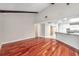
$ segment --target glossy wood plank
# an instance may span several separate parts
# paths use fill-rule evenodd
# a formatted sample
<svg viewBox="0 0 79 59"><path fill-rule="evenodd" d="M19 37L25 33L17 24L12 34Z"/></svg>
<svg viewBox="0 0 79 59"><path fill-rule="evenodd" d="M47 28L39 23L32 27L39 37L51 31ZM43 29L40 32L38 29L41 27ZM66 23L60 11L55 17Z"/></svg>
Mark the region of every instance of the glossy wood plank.
<svg viewBox="0 0 79 59"><path fill-rule="evenodd" d="M46 38L39 37L37 38L32 38L19 41L11 43L3 44L1 49L0 54L2 56L79 56L79 50L76 49L64 43L54 39Z"/></svg>

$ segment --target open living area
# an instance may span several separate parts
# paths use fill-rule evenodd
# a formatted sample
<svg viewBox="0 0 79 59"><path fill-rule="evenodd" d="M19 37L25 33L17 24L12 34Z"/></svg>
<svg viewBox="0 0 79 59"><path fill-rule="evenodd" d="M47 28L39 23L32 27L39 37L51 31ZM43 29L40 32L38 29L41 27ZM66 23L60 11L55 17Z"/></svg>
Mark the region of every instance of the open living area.
<svg viewBox="0 0 79 59"><path fill-rule="evenodd" d="M0 3L0 56L79 56L79 3Z"/></svg>

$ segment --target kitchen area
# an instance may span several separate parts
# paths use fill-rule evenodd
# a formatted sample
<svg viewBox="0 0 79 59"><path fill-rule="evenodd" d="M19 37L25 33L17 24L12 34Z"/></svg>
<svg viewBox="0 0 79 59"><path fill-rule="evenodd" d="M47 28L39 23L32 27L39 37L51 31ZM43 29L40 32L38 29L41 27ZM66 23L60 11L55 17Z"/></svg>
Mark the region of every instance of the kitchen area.
<svg viewBox="0 0 79 59"><path fill-rule="evenodd" d="M58 22L58 20L56 21L49 21L41 23L39 23L37 27L40 29L36 31L38 32L37 33L38 37L42 37L53 38L57 40L61 41L77 49L79 49L79 18L62 18L61 20L60 18Z"/></svg>

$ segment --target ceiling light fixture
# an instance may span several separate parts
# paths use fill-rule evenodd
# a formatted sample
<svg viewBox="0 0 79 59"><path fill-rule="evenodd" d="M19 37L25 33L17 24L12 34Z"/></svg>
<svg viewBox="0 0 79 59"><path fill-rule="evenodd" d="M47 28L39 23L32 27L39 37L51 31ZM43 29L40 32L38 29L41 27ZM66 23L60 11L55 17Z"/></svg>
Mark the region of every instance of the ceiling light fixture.
<svg viewBox="0 0 79 59"><path fill-rule="evenodd" d="M56 3L51 3L53 5Z"/></svg>
<svg viewBox="0 0 79 59"><path fill-rule="evenodd" d="M70 3L66 3L66 5L70 5Z"/></svg>

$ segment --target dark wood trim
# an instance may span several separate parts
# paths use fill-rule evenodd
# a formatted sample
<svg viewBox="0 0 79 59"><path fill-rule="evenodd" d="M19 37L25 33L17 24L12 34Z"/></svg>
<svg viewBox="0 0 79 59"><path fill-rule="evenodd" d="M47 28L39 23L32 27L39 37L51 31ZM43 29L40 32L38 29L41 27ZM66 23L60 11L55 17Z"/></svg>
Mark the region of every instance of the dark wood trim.
<svg viewBox="0 0 79 59"><path fill-rule="evenodd" d="M10 10L0 10L0 13L37 13L39 12L27 11L22 11Z"/></svg>

